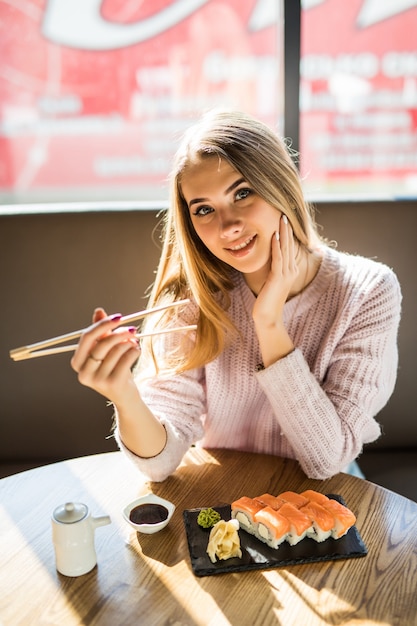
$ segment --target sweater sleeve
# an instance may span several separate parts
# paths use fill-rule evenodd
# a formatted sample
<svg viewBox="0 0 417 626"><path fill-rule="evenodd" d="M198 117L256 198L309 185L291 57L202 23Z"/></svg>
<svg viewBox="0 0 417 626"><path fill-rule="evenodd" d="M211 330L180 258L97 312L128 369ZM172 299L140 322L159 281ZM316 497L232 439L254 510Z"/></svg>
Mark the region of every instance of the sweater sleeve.
<svg viewBox="0 0 417 626"><path fill-rule="evenodd" d="M205 409L205 397L204 386L201 379L203 370L192 370L183 374L171 377L157 377L148 380L139 385L142 398L164 426L167 434L167 439L165 447L157 456L149 458L143 458L134 454L124 445L116 427L115 438L120 448L140 472L149 480L158 482L166 479L177 467L191 445L201 439L204 433L202 420Z"/></svg>
<svg viewBox="0 0 417 626"><path fill-rule="evenodd" d="M400 287L394 273L387 269L372 288L371 292L364 295L338 343L331 347L332 355L326 355L329 364L322 377L313 374L300 349L296 348L292 353L257 374L258 381L268 398L279 423L283 437L287 439L306 474L314 479L325 479L341 471L360 454L364 444L376 440L380 434L380 427L374 417L388 401L394 389L398 365L397 336L400 317L401 299Z"/></svg>

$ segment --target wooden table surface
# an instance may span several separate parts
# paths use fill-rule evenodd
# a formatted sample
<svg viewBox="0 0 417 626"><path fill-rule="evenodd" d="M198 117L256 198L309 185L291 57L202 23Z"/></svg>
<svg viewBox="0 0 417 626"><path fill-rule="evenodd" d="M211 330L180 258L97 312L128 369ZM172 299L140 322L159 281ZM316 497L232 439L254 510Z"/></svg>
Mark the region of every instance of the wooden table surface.
<svg viewBox="0 0 417 626"><path fill-rule="evenodd" d="M190 451L175 474L162 483L146 483L119 452L84 457L23 472L0 480L0 626L93 625L247 626L298 626L333 625L415 626L417 622L417 503L368 482L342 473L326 481L309 480L292 460L223 450L205 451L197 448ZM192 573L182 515L184 509L230 502L242 495L255 496L265 492L276 494L286 490L301 491L308 488L341 495L357 516L357 527L368 549L367 557L283 567L268 570L197 577ZM51 516L55 507L68 501L85 502L94 516L111 515L112 523L94 531L98 564L91 572L76 578L65 577L56 571L51 532ZM150 490L174 502L177 508L168 527L154 535L137 534L123 518L121 511L128 502Z"/></svg>

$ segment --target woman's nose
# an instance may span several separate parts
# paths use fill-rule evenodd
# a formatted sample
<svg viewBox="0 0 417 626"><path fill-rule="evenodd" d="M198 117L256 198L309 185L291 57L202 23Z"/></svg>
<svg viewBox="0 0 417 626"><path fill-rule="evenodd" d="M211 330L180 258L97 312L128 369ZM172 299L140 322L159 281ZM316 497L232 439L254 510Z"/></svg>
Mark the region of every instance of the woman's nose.
<svg viewBox="0 0 417 626"><path fill-rule="evenodd" d="M242 228L242 222L241 218L232 211L224 211L220 216L220 221L219 226L220 232L220 236L226 238L234 236L240 232Z"/></svg>

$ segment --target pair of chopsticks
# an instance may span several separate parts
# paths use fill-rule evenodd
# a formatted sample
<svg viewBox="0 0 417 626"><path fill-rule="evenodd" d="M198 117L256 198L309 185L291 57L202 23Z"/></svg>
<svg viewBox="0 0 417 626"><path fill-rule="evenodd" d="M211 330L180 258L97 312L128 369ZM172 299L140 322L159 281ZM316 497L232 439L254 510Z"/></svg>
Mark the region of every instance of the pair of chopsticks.
<svg viewBox="0 0 417 626"><path fill-rule="evenodd" d="M72 351L76 349L78 344L73 344L62 346L55 346L58 344L78 339L87 328L72 332L43 341L14 349L9 352L11 358L15 361L23 360L55 354ZM183 305L189 303L189 299L184 299L168 304L130 314L123 317L119 320L119 325L129 323L141 319L150 314L155 313L171 308ZM189 325L152 331L147 333L141 333L134 335L138 339L163 334L182 331L196 330L197 325Z"/></svg>

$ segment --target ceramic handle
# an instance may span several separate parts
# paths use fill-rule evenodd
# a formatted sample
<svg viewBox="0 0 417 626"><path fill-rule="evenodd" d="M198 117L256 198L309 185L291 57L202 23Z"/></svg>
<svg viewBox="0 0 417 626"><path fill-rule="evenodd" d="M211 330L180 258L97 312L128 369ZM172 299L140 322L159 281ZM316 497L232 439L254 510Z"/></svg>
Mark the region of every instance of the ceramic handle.
<svg viewBox="0 0 417 626"><path fill-rule="evenodd" d="M111 523L111 519L110 516L103 516L99 517L92 517L91 519L92 523L95 528L102 526L107 525Z"/></svg>

